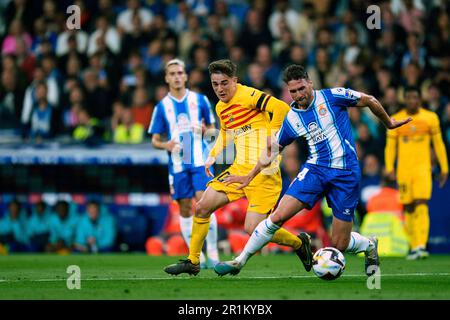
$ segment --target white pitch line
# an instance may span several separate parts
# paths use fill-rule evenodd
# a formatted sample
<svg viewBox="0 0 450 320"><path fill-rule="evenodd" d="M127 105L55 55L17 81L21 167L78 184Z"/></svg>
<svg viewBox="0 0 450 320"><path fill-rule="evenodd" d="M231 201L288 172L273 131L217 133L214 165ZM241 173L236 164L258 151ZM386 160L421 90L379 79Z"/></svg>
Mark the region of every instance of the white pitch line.
<svg viewBox="0 0 450 320"><path fill-rule="evenodd" d="M203 279L218 279L216 278L205 278L183 277L175 277L151 277L129 278L92 278L80 279L83 281L138 281L161 280L180 280ZM237 280L242 279L248 280L257 279L293 279L314 278L318 278L313 275L301 275L295 276L270 276L242 277L238 276L234 277L228 277L228 278ZM408 277L439 276L447 277L450 276L450 273L407 273L385 274L381 273L381 277L395 277L399 276ZM67 279L60 278L62 279L20 279L22 280L14 279L0 279L0 283L23 282L55 282L66 281ZM343 274L342 277L345 278L349 277L353 277L357 278L362 277L366 278L367 276L363 274Z"/></svg>

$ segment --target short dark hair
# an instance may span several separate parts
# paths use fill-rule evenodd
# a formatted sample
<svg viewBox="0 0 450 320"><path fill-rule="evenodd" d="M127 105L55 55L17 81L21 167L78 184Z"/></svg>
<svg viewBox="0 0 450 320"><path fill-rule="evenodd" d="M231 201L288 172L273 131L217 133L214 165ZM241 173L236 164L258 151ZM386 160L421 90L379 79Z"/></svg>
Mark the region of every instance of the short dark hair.
<svg viewBox="0 0 450 320"><path fill-rule="evenodd" d="M214 73L222 73L230 77L235 77L237 72L237 66L231 60L227 59L222 59L213 62L209 64L208 68L209 72L209 76L210 75Z"/></svg>
<svg viewBox="0 0 450 320"><path fill-rule="evenodd" d="M292 80L296 80L305 79L309 80L309 76L307 72L303 66L294 64L289 66L284 70L283 75L283 80L286 84L287 83Z"/></svg>
<svg viewBox="0 0 450 320"><path fill-rule="evenodd" d="M420 89L416 86L406 86L404 89L404 95L407 96L405 95L409 92L417 92L420 98L421 96L421 94Z"/></svg>

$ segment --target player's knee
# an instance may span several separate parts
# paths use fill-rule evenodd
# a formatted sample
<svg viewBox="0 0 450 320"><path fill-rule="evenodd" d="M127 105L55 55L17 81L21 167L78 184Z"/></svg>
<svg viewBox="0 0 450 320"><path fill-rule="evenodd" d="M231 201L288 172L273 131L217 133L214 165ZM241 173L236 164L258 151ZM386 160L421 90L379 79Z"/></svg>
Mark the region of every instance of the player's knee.
<svg viewBox="0 0 450 320"><path fill-rule="evenodd" d="M180 214L181 216L186 218L190 216L191 214L191 208L188 206L180 206Z"/></svg>
<svg viewBox="0 0 450 320"><path fill-rule="evenodd" d="M284 221L281 215L276 211L275 212L271 214L269 218L271 219L272 223L277 224L279 226L281 226L282 225Z"/></svg>
<svg viewBox="0 0 450 320"><path fill-rule="evenodd" d="M246 225L244 226L244 230L247 234L251 235L253 232L257 225Z"/></svg>
<svg viewBox="0 0 450 320"><path fill-rule="evenodd" d="M210 206L206 205L204 201L200 201L196 203L195 210L195 214L197 217L204 218L208 217L212 212Z"/></svg>
<svg viewBox="0 0 450 320"><path fill-rule="evenodd" d="M336 235L337 236L332 236L331 243L333 247L343 252L347 249L349 242L350 238L346 236Z"/></svg>

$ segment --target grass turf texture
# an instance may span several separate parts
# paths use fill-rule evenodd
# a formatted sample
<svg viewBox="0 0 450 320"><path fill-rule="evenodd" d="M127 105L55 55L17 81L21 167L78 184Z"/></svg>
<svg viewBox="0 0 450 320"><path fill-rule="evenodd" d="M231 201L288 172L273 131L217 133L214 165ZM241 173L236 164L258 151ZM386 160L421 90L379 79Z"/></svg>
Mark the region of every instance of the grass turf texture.
<svg viewBox="0 0 450 320"><path fill-rule="evenodd" d="M305 271L295 255L260 255L253 257L239 275L235 276L218 277L213 270L202 270L198 276L182 275L175 277L164 274L163 267L169 264L177 262L177 257L152 257L138 254L118 255L71 255L67 256L45 255L20 255L0 256L0 299L109 299L220 300L269 300L352 299L450 299L450 256L436 255L422 261L407 261L403 258L381 258L381 290L369 290L366 285L367 278L363 272L364 258L346 255L346 270L340 278L334 281L324 281ZM81 290L69 290L66 285L66 281L69 276L65 271L69 265L78 265L81 269Z"/></svg>

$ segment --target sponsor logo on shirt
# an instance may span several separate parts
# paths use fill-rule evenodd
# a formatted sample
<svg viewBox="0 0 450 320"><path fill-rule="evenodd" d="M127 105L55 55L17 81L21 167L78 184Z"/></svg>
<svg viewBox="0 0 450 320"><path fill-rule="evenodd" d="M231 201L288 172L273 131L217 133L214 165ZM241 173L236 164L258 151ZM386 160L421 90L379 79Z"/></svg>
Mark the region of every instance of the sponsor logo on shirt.
<svg viewBox="0 0 450 320"><path fill-rule="evenodd" d="M243 125L245 126L239 128L235 130L235 135L239 135L245 132L247 132L251 130L252 128L251 124L247 125Z"/></svg>
<svg viewBox="0 0 450 320"><path fill-rule="evenodd" d="M313 142L314 143L318 143L326 139L327 138L323 130L318 126L316 122L311 122L310 124L309 122L308 129L309 133Z"/></svg>

